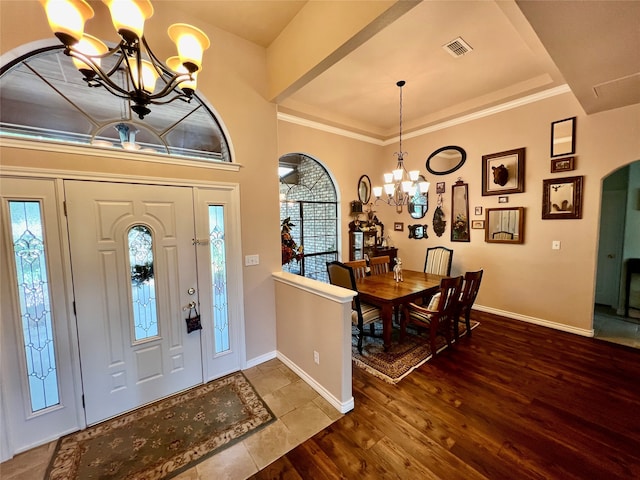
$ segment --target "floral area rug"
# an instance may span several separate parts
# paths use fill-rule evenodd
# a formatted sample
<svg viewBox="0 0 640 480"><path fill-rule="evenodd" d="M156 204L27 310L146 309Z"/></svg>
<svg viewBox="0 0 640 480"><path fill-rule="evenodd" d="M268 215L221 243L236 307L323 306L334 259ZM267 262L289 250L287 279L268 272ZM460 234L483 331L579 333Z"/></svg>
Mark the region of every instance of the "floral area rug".
<svg viewBox="0 0 640 480"><path fill-rule="evenodd" d="M99 424L61 438L58 443L45 477L46 480L129 479L146 480L171 478L217 452L277 419L242 373L237 372Z"/></svg>
<svg viewBox="0 0 640 480"><path fill-rule="evenodd" d="M357 349L357 339L354 335L352 342L352 357L354 365L391 384L396 384L417 368L431 359L432 355L428 337L423 334L419 336L408 328L406 337L402 345L398 341L399 332L394 330L392 337L392 343L388 351L384 351L382 338L380 338L382 333L381 327L376 323L376 337L365 337L363 341L363 354L359 353ZM443 336L437 336L437 342L438 352L448 347ZM466 333L466 327L463 323L459 325L460 337ZM480 324L472 319L471 324L472 330Z"/></svg>

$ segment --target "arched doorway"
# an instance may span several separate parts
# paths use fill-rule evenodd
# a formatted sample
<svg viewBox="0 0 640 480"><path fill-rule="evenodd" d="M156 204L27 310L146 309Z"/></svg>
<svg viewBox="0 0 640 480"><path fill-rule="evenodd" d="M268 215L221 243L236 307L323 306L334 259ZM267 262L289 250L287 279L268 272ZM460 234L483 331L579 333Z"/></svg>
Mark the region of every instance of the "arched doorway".
<svg viewBox="0 0 640 480"><path fill-rule="evenodd" d="M295 259L283 265L283 270L318 280L328 282L326 263L338 259L338 208L336 188L327 170L318 161L307 155L300 153L290 153L282 156L279 161L280 195L280 220L290 219L293 226L290 233L296 246L303 246L303 256L299 261Z"/></svg>
<svg viewBox="0 0 640 480"><path fill-rule="evenodd" d="M627 270L631 260L640 258L640 181L640 161L636 161L613 172L603 179L598 256L594 313L594 334L597 338L640 348L640 274L630 275L629 294L627 298Z"/></svg>

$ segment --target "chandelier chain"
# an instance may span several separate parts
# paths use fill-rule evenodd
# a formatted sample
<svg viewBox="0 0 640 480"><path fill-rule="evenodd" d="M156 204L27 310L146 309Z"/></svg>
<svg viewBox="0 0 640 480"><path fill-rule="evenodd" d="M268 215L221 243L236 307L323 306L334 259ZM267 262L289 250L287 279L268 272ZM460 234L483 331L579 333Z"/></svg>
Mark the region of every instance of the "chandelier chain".
<svg viewBox="0 0 640 480"><path fill-rule="evenodd" d="M400 106L399 113L400 111L399 124L399 160L402 160L403 156L402 143L402 134L403 116L402 112L403 106L403 100L402 86L400 86Z"/></svg>

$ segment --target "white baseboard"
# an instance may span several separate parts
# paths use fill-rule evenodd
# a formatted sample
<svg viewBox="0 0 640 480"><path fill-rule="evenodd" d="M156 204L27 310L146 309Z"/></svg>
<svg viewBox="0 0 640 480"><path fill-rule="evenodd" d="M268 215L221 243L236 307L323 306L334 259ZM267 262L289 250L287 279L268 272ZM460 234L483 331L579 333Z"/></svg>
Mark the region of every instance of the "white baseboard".
<svg viewBox="0 0 640 480"><path fill-rule="evenodd" d="M354 409L354 399L352 395L348 401L343 402L338 399L314 379L310 376L296 364L283 354L281 352L277 352L277 357L309 385L321 396L333 406L341 413L346 413Z"/></svg>
<svg viewBox="0 0 640 480"><path fill-rule="evenodd" d="M276 351L272 351L267 353L249 360L247 360L246 365L246 369L254 367L260 364L273 359L277 357Z"/></svg>
<svg viewBox="0 0 640 480"><path fill-rule="evenodd" d="M534 317L532 317L516 313L479 305L474 305L473 309L484 312L502 316L550 328L587 337L594 337L594 329L584 329L571 326Z"/></svg>

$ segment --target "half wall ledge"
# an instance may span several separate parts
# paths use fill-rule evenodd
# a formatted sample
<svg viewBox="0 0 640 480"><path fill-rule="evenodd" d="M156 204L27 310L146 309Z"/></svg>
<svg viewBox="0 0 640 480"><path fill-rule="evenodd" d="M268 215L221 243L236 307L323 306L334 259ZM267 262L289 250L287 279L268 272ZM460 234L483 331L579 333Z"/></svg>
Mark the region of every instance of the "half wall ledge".
<svg viewBox="0 0 640 480"><path fill-rule="evenodd" d="M276 318L276 342L277 356L340 412L345 413L353 409L351 341L352 332L351 319L351 301L356 292L350 290L285 272L275 272L271 274L275 282Z"/></svg>

